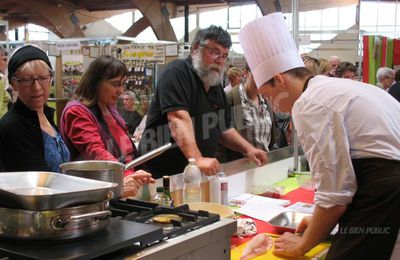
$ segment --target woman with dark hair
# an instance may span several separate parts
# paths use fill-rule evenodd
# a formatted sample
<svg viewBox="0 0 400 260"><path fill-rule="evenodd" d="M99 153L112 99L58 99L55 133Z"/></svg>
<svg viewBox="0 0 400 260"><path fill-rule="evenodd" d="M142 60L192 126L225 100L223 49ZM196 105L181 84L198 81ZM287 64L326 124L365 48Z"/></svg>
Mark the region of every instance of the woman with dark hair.
<svg viewBox="0 0 400 260"><path fill-rule="evenodd" d="M70 149L72 160L110 160L125 163L131 162L137 154L136 148L129 137L125 123L117 111L116 106L118 99L123 92L128 72L126 66L122 62L111 56L105 55L97 58L91 63L83 75L76 91L78 99L70 102L66 105L61 118L60 128L62 136ZM140 170L134 173L130 170L125 171L124 188L124 196L132 196L136 194L138 189L145 183L154 182L150 174L144 171Z"/></svg>
<svg viewBox="0 0 400 260"><path fill-rule="evenodd" d="M352 63L344 61L346 62L340 62L336 69L335 73L335 77L340 78L345 78L353 80L356 80L356 74L357 70L355 66Z"/></svg>

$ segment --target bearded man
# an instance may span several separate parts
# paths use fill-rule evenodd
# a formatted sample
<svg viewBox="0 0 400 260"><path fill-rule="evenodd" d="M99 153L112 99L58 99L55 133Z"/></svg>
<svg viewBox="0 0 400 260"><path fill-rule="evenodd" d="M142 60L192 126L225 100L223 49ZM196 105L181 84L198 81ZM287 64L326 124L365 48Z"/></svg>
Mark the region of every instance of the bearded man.
<svg viewBox="0 0 400 260"><path fill-rule="evenodd" d="M224 65L228 58L229 49L232 44L230 34L220 27L212 26L198 31L192 43L190 55L185 59L178 59L168 64L159 77L155 93L151 102L147 118L146 127L139 145L139 151L143 154L171 141L174 144L172 148L148 162L143 166L157 178L167 175L182 173L190 158L195 158L197 165L205 175L216 175L222 168L215 155L219 143L229 148L242 153L258 165L266 163L266 154L264 150L257 149L244 139L231 125L231 118L222 83Z"/></svg>

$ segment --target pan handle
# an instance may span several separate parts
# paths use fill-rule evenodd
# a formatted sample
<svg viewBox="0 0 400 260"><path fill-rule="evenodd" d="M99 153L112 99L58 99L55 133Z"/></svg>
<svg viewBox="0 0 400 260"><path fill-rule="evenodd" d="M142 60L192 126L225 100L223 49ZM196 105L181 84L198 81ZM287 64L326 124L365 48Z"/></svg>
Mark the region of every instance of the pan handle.
<svg viewBox="0 0 400 260"><path fill-rule="evenodd" d="M124 171L125 170L132 168L141 164L161 154L170 148L173 145L170 143L168 143L139 157L126 164L124 167Z"/></svg>
<svg viewBox="0 0 400 260"><path fill-rule="evenodd" d="M56 228L60 229L66 226L69 222L78 220L88 218L105 219L112 214L111 211L107 210L106 211L102 211L92 212L84 214L71 216L69 218L65 219L59 217L53 220L53 226Z"/></svg>
<svg viewBox="0 0 400 260"><path fill-rule="evenodd" d="M105 218L111 215L111 211L107 210L105 211L92 212L88 213L79 215L75 215L70 217L69 220L77 220L85 218L96 218L100 219Z"/></svg>

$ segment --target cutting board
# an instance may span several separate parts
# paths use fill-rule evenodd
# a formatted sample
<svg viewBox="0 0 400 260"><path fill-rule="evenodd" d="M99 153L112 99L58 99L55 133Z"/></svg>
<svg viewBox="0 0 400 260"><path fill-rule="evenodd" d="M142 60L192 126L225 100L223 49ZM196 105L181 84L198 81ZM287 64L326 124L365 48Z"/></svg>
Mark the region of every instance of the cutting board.
<svg viewBox="0 0 400 260"><path fill-rule="evenodd" d="M294 258L297 259L310 259L314 257L318 256L329 248L330 244L328 243L321 243L315 247L306 254L305 257L299 258ZM250 241L249 241L237 247L236 247L231 250L231 260L240 260L243 251L247 245ZM252 258L252 260L281 259L288 259L290 258L279 257L273 254L273 252L274 248L271 248L267 253L254 258ZM278 236L274 235L266 234L270 235L273 240Z"/></svg>

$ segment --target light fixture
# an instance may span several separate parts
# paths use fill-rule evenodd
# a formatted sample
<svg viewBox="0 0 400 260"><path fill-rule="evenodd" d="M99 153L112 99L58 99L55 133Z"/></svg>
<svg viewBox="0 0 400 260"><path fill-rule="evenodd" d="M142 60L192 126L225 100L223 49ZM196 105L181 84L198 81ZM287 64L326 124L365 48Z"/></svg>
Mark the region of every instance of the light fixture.
<svg viewBox="0 0 400 260"><path fill-rule="evenodd" d="M77 25L78 27L80 22L78 17L72 12L73 13L69 16L69 20L73 23L73 25L77 27Z"/></svg>

